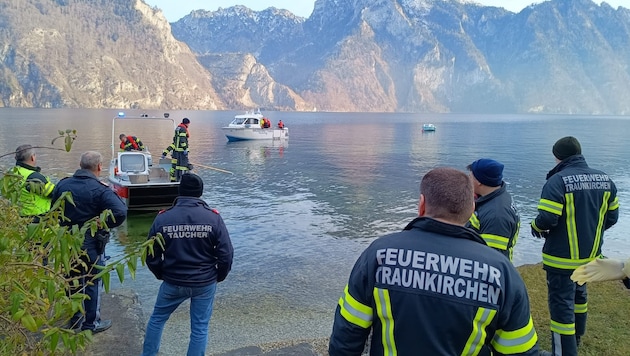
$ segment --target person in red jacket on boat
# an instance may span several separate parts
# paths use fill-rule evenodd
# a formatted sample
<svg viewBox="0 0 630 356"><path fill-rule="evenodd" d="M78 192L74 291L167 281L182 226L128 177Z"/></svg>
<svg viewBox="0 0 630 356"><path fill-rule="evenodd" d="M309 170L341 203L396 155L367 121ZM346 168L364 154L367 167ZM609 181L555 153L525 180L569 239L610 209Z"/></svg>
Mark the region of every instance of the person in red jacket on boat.
<svg viewBox="0 0 630 356"><path fill-rule="evenodd" d="M128 136L123 133L122 132L119 136L120 142L121 140L120 146L120 150L123 151L133 151L131 150L140 151L144 151L145 147L140 139L135 136Z"/></svg>

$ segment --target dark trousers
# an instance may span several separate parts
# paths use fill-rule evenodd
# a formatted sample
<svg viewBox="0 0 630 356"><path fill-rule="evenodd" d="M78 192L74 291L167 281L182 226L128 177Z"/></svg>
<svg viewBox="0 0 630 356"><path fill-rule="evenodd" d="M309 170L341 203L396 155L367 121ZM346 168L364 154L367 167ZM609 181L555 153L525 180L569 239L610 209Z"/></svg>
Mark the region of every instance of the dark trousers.
<svg viewBox="0 0 630 356"><path fill-rule="evenodd" d="M87 267L79 266L75 266L76 270L71 272L70 277L78 278L79 286L70 289L70 294L79 293L85 294L90 298L83 301L85 316L79 312L75 313L70 322L73 328L81 327L82 330L94 330L100 318L100 293L101 279L91 279L100 271L93 267L95 265L103 266L102 251L95 240L91 237L86 237L86 241L83 245L83 249L87 252L87 256L83 256L82 260L86 263Z"/></svg>
<svg viewBox="0 0 630 356"><path fill-rule="evenodd" d="M581 337L586 332L587 308L587 292L586 285L580 286L570 279L570 274L563 274L547 271L548 301L551 320L552 348L553 355L562 356L573 356L577 355L578 342Z"/></svg>
<svg viewBox="0 0 630 356"><path fill-rule="evenodd" d="M170 181L180 181L183 174L189 170L190 166L188 158L189 157L182 152L174 151L173 150L172 155L170 175Z"/></svg>

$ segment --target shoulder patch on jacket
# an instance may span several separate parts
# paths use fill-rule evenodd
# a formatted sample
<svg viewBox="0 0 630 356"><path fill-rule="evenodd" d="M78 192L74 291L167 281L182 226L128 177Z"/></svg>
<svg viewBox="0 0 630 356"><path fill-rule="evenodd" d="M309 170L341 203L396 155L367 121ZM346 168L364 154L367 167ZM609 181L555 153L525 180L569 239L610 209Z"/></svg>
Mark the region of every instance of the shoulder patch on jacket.
<svg viewBox="0 0 630 356"><path fill-rule="evenodd" d="M209 209L216 214L219 215L219 211L217 209L213 208Z"/></svg>

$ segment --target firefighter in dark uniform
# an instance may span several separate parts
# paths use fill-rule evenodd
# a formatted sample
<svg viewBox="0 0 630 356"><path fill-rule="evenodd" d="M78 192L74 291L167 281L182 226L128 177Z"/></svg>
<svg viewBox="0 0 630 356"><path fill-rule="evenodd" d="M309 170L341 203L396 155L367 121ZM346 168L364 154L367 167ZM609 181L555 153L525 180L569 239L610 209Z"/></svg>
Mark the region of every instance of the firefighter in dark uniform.
<svg viewBox="0 0 630 356"><path fill-rule="evenodd" d="M512 261L513 249L517 241L520 227L520 218L512 199L503 180L503 164L495 160L489 159L479 159L467 167L470 171L472 176L474 191L477 197L475 204L475 211L467 225L477 231L489 246L499 251Z"/></svg>
<svg viewBox="0 0 630 356"><path fill-rule="evenodd" d="M123 151L130 151L134 150L139 151L144 151L145 147L140 139L135 136L128 136L123 133L119 135L120 142L121 140L120 146L120 150Z"/></svg>
<svg viewBox="0 0 630 356"><path fill-rule="evenodd" d="M543 187L538 207L538 214L531 224L532 236L545 239L543 250L543 267L546 272L551 327L553 355L576 355L581 336L586 332L587 308L587 296L586 285L579 285L572 281L570 277L573 271L582 265L600 257L604 231L614 225L618 218L618 205L617 190L614 183L606 173L590 168L581 154L581 146L576 138L569 136L557 140L552 150L558 164L547 174L547 181Z"/></svg>
<svg viewBox="0 0 630 356"><path fill-rule="evenodd" d="M165 158L170 151L172 160L171 159L172 164L170 172L170 181L180 181L183 174L192 169L192 165L189 163L188 156L189 149L188 140L190 136L188 129L190 122L189 118L184 118L180 124L176 127L172 143L163 151L162 158Z"/></svg>
<svg viewBox="0 0 630 356"><path fill-rule="evenodd" d="M51 204L51 194L55 186L48 177L44 176L41 172L41 168L36 165L36 155L35 150L29 143L18 147L15 152L16 165L13 172L21 176L22 187L18 202L20 206L20 215L32 217L34 222L39 222L39 216L44 214L49 211Z"/></svg>
<svg viewBox="0 0 630 356"><path fill-rule="evenodd" d="M501 354L538 355L537 336L531 317L528 297L524 283L512 263L500 253L488 247L480 236L464 226L474 211L474 196L472 182L466 173L450 168L438 168L430 171L423 178L420 186L419 217L408 224L403 231L384 236L374 241L358 258L350 275L348 283L336 309L329 349L330 356L361 355L371 332L370 355L496 355Z"/></svg>

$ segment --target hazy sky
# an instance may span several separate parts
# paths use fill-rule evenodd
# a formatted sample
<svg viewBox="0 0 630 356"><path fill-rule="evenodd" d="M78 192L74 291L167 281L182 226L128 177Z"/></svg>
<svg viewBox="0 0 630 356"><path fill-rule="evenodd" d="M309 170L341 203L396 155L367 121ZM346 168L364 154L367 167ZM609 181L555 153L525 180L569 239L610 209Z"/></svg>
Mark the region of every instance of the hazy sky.
<svg viewBox="0 0 630 356"><path fill-rule="evenodd" d="M220 7L225 8L237 5L243 5L256 11L260 11L272 6L277 8L286 9L299 16L308 17L313 10L314 0L178 0L145 0L146 4L159 7L163 12L169 22L174 22L180 19L194 10L204 9L210 11L215 11ZM533 0L476 0L476 2L486 5L502 7L514 12L518 12L530 4L542 2ZM619 6L630 8L630 0L607 0L606 2L615 8ZM601 0L594 1L599 4Z"/></svg>

